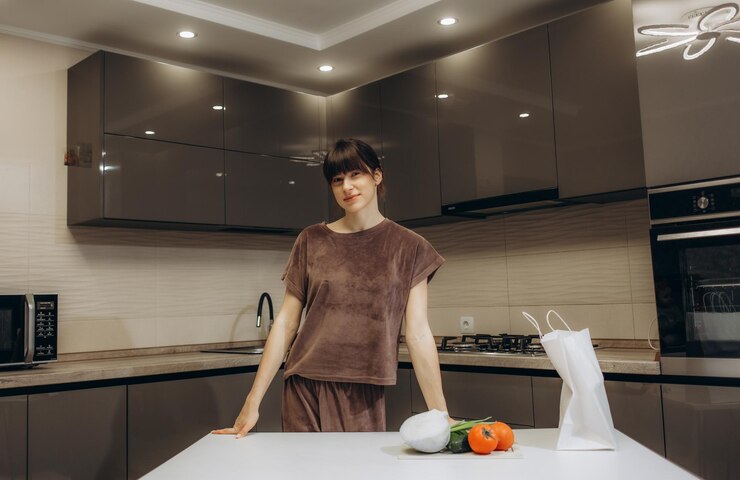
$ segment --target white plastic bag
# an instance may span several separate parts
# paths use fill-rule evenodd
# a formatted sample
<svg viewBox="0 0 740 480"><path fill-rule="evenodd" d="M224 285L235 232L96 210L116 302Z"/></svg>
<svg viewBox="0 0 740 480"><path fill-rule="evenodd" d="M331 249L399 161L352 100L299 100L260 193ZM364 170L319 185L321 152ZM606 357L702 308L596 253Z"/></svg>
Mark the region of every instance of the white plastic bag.
<svg viewBox="0 0 740 480"><path fill-rule="evenodd" d="M543 336L537 321L526 312L522 312L526 319L535 326L541 338L541 342L551 362L563 381L560 403L559 435L557 446L557 450L592 450L615 449L616 445L613 423L604 385L604 379L592 345L589 330L572 331L557 312L550 310L547 314L547 324L553 330ZM568 330L554 330L550 321L551 313L559 318Z"/></svg>

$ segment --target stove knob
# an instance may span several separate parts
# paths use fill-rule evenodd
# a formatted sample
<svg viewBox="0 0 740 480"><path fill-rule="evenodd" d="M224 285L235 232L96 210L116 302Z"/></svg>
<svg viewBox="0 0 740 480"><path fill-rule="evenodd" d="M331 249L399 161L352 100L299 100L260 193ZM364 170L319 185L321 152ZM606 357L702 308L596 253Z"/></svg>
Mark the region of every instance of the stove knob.
<svg viewBox="0 0 740 480"><path fill-rule="evenodd" d="M702 196L697 199L696 204L701 210L705 210L709 205L709 203L710 203L708 198L704 196Z"/></svg>

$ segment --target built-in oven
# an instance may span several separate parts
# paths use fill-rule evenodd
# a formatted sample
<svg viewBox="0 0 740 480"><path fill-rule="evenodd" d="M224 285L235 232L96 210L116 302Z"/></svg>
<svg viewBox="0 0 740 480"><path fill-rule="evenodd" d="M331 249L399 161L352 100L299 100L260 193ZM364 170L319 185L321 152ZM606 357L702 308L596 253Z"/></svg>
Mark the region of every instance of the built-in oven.
<svg viewBox="0 0 740 480"><path fill-rule="evenodd" d="M57 326L58 296L54 294L17 294L11 295L1 294L0 299L0 367L30 367L43 363L57 361Z"/></svg>
<svg viewBox="0 0 740 480"><path fill-rule="evenodd" d="M661 365L663 374L740 378L740 177L707 182L653 189L648 192L651 222L651 245L658 327L661 350Z"/></svg>

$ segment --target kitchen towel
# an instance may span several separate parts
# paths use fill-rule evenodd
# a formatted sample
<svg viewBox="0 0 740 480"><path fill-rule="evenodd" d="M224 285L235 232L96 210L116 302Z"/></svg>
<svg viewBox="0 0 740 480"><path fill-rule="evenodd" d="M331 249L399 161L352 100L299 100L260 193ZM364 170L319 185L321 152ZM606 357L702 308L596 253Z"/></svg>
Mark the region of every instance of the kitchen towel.
<svg viewBox="0 0 740 480"><path fill-rule="evenodd" d="M557 445L557 450L593 450L616 449L616 444L613 422L605 390L604 379L593 348L589 330L572 331L557 312L550 310L547 314L547 324L553 330L543 336L537 321L526 312L522 312L526 319L537 328L544 348L551 362L563 381L560 403L559 435ZM557 316L568 330L557 330L553 328L550 319L551 315Z"/></svg>

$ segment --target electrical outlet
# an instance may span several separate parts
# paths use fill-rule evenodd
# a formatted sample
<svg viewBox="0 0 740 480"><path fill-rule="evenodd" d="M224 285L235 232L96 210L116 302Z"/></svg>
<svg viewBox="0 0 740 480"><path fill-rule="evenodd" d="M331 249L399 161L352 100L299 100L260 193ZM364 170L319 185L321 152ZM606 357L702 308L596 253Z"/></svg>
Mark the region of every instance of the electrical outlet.
<svg viewBox="0 0 740 480"><path fill-rule="evenodd" d="M461 316L459 321L460 333L463 334L473 334L475 330L475 326L474 317L470 316Z"/></svg>

